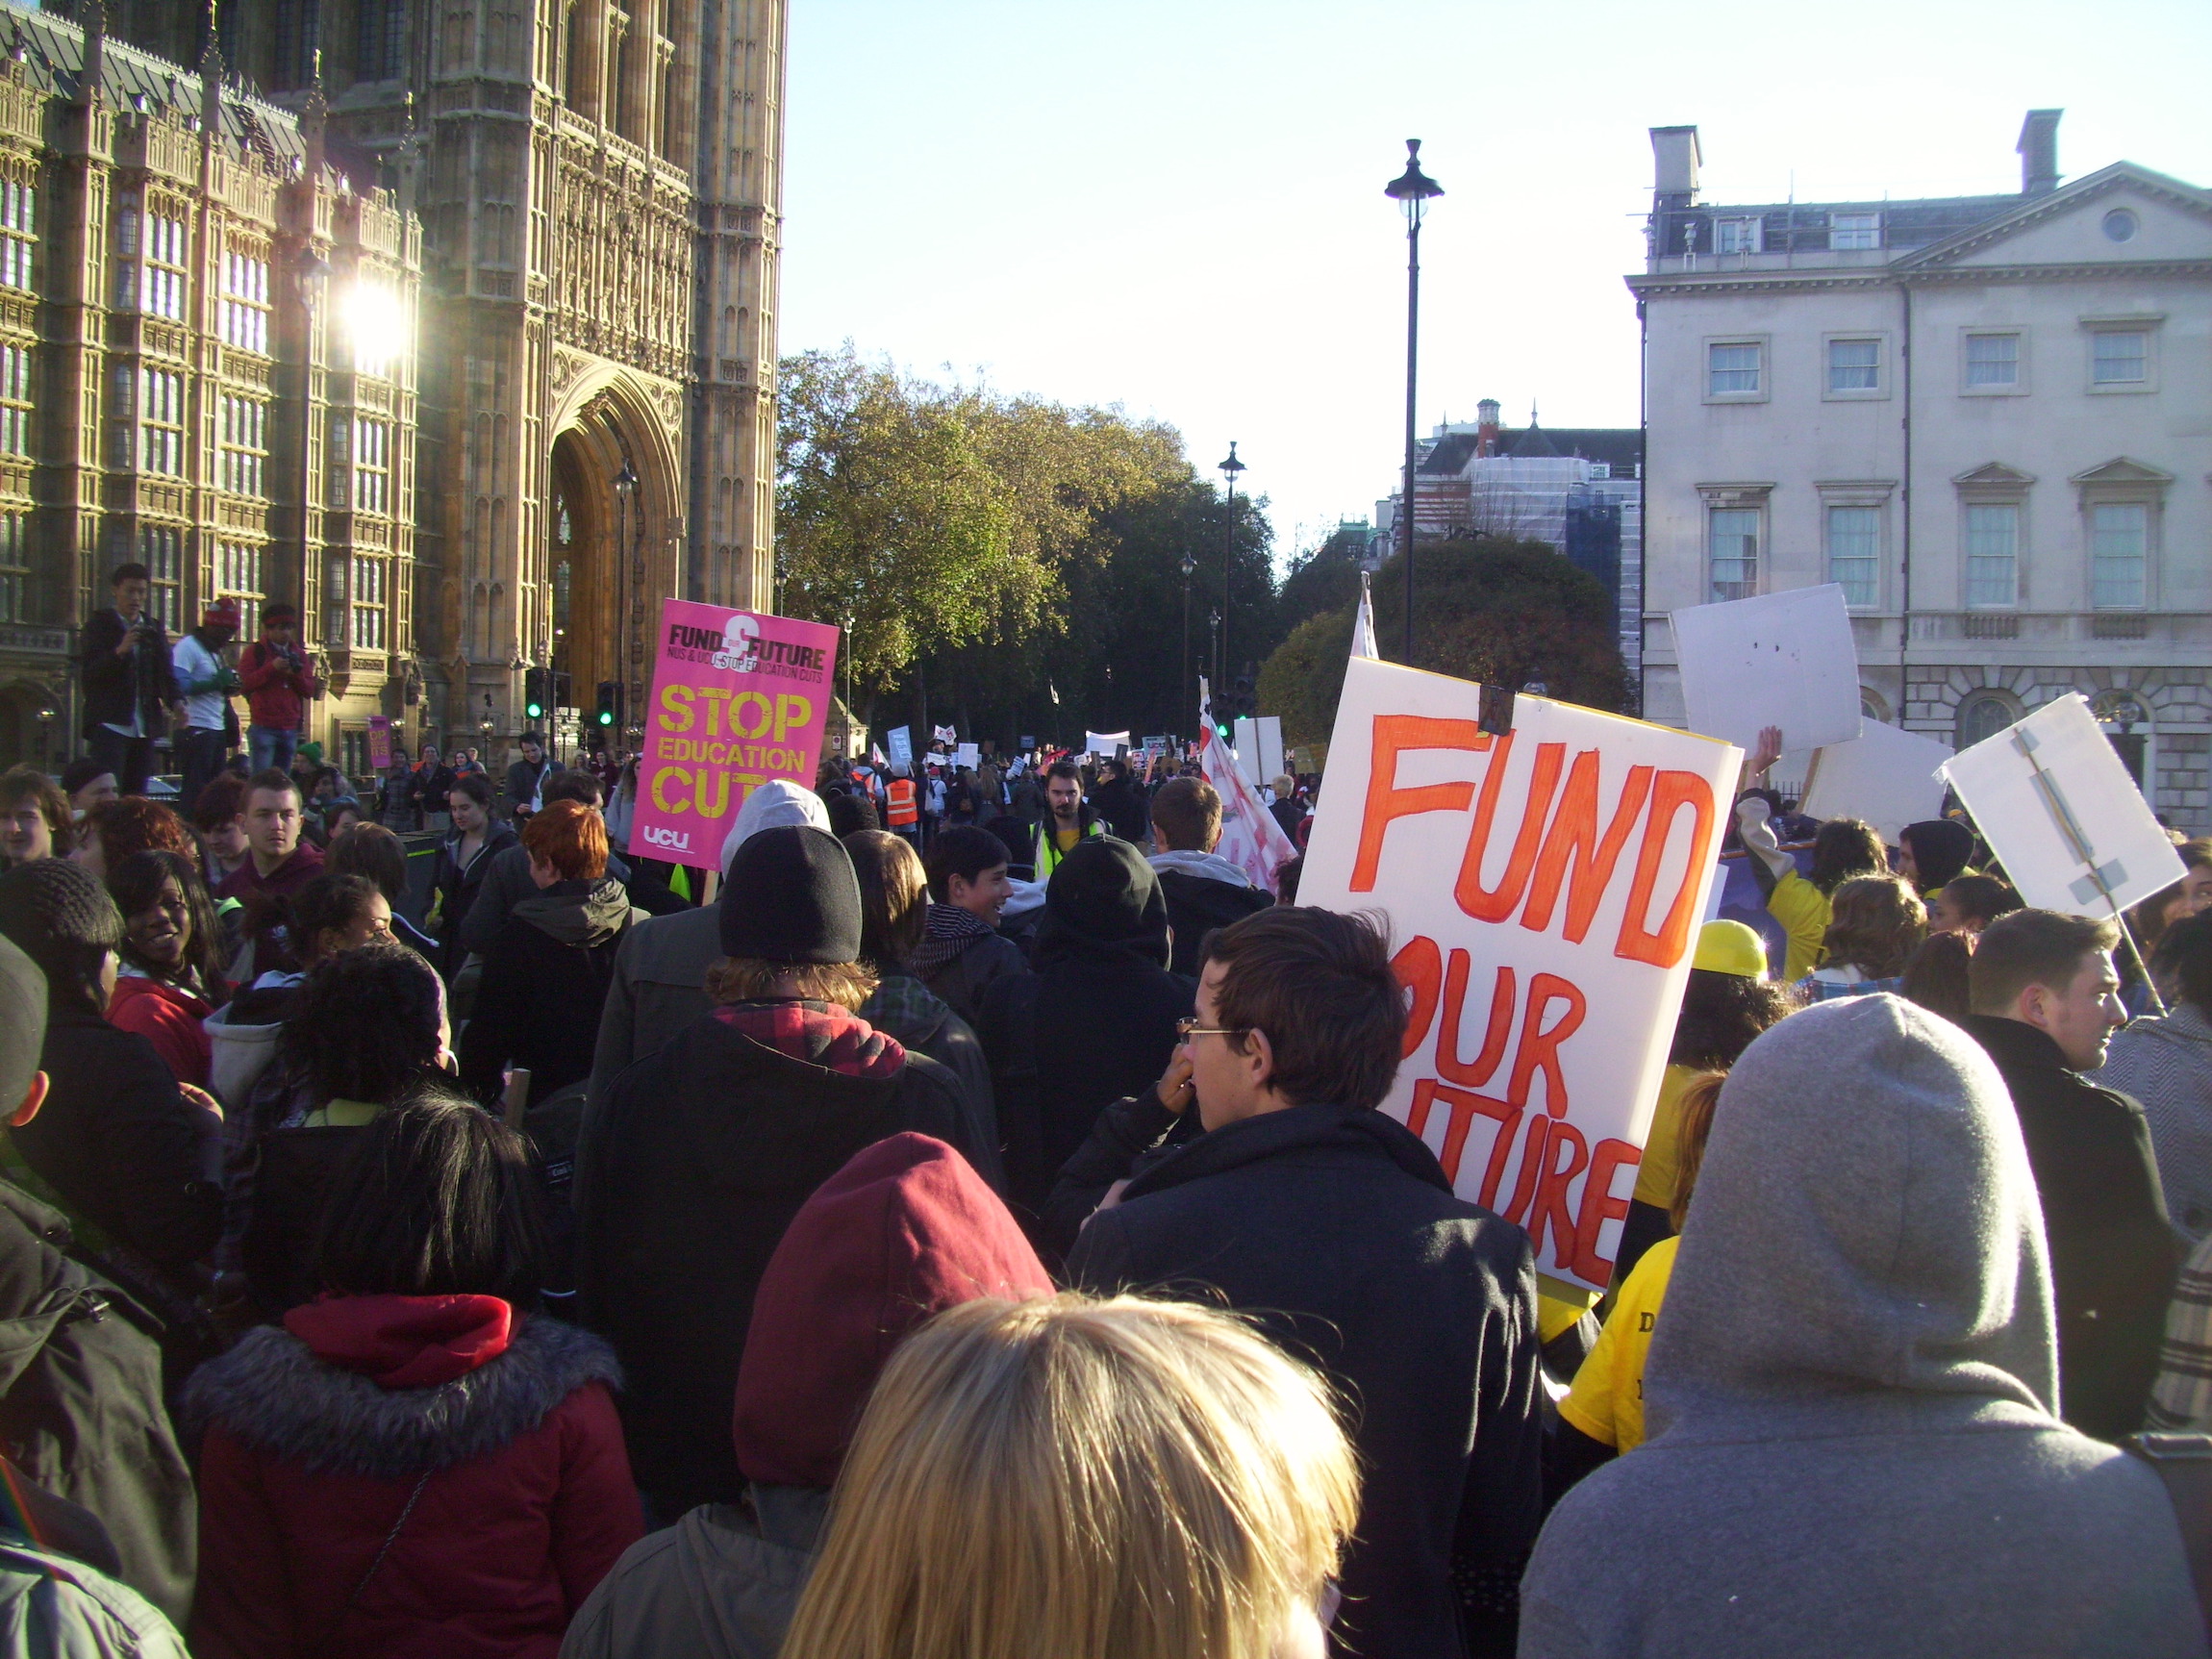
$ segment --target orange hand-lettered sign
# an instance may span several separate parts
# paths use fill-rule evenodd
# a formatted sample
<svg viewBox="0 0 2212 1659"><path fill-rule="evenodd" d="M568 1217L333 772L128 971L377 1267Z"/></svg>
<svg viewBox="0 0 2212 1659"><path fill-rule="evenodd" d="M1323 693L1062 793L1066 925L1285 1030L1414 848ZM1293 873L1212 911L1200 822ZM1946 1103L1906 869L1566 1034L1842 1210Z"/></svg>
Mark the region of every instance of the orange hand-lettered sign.
<svg viewBox="0 0 2212 1659"><path fill-rule="evenodd" d="M1529 1229L1541 1273L1596 1290L1605 1287L1685 984L1742 752L1729 743L1538 697L1516 698L1512 732L1495 737L1478 726L1478 686L1368 659L1350 661L1300 890L1301 903L1387 914L1410 1014L1400 1072L1385 1106L1434 1149L1457 1192Z"/></svg>

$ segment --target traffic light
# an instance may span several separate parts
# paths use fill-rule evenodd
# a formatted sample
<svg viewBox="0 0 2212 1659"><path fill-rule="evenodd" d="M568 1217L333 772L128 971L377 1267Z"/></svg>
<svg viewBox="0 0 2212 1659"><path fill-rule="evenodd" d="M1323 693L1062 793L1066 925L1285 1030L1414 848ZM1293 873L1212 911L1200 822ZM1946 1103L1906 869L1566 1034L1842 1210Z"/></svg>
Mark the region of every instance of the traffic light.
<svg viewBox="0 0 2212 1659"><path fill-rule="evenodd" d="M535 724L542 722L551 712L553 673L549 668L533 667L525 670L525 714L529 721Z"/></svg>
<svg viewBox="0 0 2212 1659"><path fill-rule="evenodd" d="M618 681L603 681L598 684L594 723L601 728L612 728L619 724L621 710L621 687Z"/></svg>

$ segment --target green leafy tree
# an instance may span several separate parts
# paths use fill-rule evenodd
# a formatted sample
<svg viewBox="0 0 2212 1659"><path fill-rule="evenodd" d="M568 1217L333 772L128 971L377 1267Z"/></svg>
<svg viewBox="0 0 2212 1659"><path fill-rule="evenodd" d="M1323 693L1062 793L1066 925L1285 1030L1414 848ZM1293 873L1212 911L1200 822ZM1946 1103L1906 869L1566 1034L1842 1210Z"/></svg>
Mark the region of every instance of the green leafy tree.
<svg viewBox="0 0 2212 1659"><path fill-rule="evenodd" d="M963 399L885 365L863 364L849 346L841 353L809 352L784 361L779 416L778 566L783 612L854 627L845 646L856 687L880 691L922 652L948 641L972 640L1001 621L1033 625L1051 593L1050 573L1022 543L1005 486Z"/></svg>
<svg viewBox="0 0 2212 1659"><path fill-rule="evenodd" d="M1612 712L1621 709L1629 689L1602 586L1545 543L1485 538L1423 544L1418 549L1415 666L1515 691L1540 681L1548 696ZM1264 669L1258 686L1263 711L1282 716L1286 742L1326 741L1333 726L1356 610L1354 603L1306 620L1294 629ZM1372 580L1377 640L1385 655L1395 661L1403 629L1403 554L1388 560Z"/></svg>

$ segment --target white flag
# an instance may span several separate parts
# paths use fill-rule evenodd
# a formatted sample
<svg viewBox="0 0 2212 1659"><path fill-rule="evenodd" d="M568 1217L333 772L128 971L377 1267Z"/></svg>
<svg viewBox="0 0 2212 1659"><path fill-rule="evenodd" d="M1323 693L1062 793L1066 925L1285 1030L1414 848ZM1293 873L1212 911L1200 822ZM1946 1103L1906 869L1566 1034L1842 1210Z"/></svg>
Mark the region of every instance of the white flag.
<svg viewBox="0 0 2212 1659"><path fill-rule="evenodd" d="M1222 827L1216 852L1244 872L1254 885L1272 894L1278 894L1276 872L1297 850L1238 767L1236 759L1219 738L1211 718L1210 691L1205 677L1200 676L1200 761L1204 778L1215 790L1222 802Z"/></svg>
<svg viewBox="0 0 2212 1659"><path fill-rule="evenodd" d="M1351 656L1377 659L1380 655L1375 635L1369 573L1363 571L1361 575L1362 591L1351 648Z"/></svg>

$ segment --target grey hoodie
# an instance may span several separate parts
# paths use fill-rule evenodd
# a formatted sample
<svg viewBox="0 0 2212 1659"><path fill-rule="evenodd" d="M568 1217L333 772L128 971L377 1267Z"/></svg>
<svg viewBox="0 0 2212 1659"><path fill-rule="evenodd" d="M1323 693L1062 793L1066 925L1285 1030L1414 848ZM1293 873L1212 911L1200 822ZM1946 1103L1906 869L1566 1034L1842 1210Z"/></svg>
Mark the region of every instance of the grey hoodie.
<svg viewBox="0 0 2212 1659"><path fill-rule="evenodd" d="M1521 1659L1771 1656L2204 1656L2205 1639L2168 1496L2148 1467L2056 1421L2053 1300L2036 1190L2016 1118L1992 1062L1963 1032L1898 997L1877 993L1817 1005L1783 1021L1747 1049L1724 1089L1645 1373L1650 1440L1571 1490L1543 1530L1523 1581Z"/></svg>
<svg viewBox="0 0 2212 1659"><path fill-rule="evenodd" d="M775 1659L812 1568L829 1499L828 1492L800 1488L753 1485L744 1504L708 1504L691 1509L672 1526L649 1534L627 1551L578 1610L561 1647L561 1659Z"/></svg>

